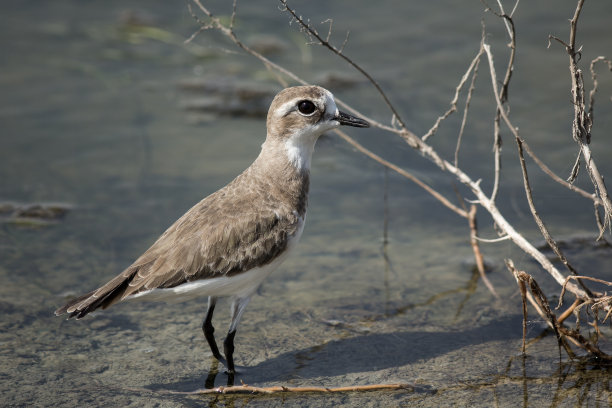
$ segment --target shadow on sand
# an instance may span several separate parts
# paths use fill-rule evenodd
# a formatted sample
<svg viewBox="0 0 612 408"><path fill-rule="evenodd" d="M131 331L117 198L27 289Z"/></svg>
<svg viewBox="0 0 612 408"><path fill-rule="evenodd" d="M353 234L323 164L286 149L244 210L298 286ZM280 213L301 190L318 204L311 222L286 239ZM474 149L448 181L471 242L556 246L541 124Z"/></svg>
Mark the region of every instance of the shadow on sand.
<svg viewBox="0 0 612 408"><path fill-rule="evenodd" d="M296 379L303 379L341 376L353 373L361 373L405 366L419 361L428 360L455 350L493 341L515 339L519 341L521 337L521 316L517 315L479 327L461 331L433 332L414 331L364 335L332 341L325 344L285 353L250 367L239 367L234 381L237 385L243 382L250 385L264 385L270 383L289 383ZM183 392L199 389L231 384L231 377L222 372L222 367L214 362L207 375L180 379L173 383L159 384L151 384L148 388L154 390L162 389Z"/></svg>

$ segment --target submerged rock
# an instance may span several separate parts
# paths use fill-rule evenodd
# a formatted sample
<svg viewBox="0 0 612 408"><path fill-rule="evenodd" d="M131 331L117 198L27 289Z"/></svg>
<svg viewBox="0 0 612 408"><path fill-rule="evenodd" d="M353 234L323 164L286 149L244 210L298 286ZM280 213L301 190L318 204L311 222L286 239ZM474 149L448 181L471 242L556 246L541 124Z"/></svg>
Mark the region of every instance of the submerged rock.
<svg viewBox="0 0 612 408"><path fill-rule="evenodd" d="M37 218L50 220L51 219L59 219L64 217L68 213L68 208L63 206L57 205L49 205L36 204L25 207L18 208L15 215L18 217Z"/></svg>
<svg viewBox="0 0 612 408"><path fill-rule="evenodd" d="M349 73L342 71L328 71L320 74L315 77L314 83L325 88L327 88L333 91L342 88L348 88L367 81L362 76L355 74Z"/></svg>
<svg viewBox="0 0 612 408"><path fill-rule="evenodd" d="M67 213L71 210L71 206L66 204L26 204L0 203L0 217L5 222L22 225L39 225L57 221L65 217Z"/></svg>
<svg viewBox="0 0 612 408"><path fill-rule="evenodd" d="M263 55L268 55L277 54L285 51L289 49L289 44L281 39L275 36L269 35L253 35L247 41L250 48L259 53Z"/></svg>
<svg viewBox="0 0 612 408"><path fill-rule="evenodd" d="M199 78L180 81L178 85L184 92L196 93L202 96L183 99L180 103L182 109L194 112L214 113L220 115L262 117L266 116L270 102L278 90L276 87L257 82L233 81L215 78L211 79L203 79Z"/></svg>

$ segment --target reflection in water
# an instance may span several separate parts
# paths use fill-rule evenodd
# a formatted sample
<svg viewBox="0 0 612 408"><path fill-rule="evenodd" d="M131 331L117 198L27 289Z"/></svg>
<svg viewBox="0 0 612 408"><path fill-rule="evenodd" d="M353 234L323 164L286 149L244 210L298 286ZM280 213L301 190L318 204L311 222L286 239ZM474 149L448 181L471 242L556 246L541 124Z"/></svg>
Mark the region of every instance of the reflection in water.
<svg viewBox="0 0 612 408"><path fill-rule="evenodd" d="M530 406L547 406L553 408L568 406L568 403L578 407L595 406L612 406L612 387L609 379L612 372L612 367L584 359L567 362L558 362L554 371L543 371L537 366L541 363L528 356L520 355L509 360L503 373L492 376L491 380L473 382L467 381L461 384L436 389L438 398L460 394L469 390L472 401L489 399L488 395L492 393L493 406L520 406L526 408ZM546 401L542 401L542 395L551 395Z"/></svg>
<svg viewBox="0 0 612 408"><path fill-rule="evenodd" d="M219 385L215 385L215 381L219 373L219 361L213 357L212 362L205 380L204 384L204 388L209 389L214 388ZM224 370L223 374L227 376L227 381L225 385L228 386L233 386L234 384L235 377L234 373L228 373Z"/></svg>
<svg viewBox="0 0 612 408"><path fill-rule="evenodd" d="M384 277L385 299L385 314L387 315L389 311L389 306L391 298L390 285L390 277L389 275L392 270L392 264L389 255L389 241L388 237L389 215L388 188L389 168L384 166L384 184L383 203L384 207L383 214L383 229L382 256L384 264Z"/></svg>
<svg viewBox="0 0 612 408"><path fill-rule="evenodd" d="M596 406L600 404L611 407L612 401L612 389L609 378L612 371L612 365L602 364L589 358L582 358L567 362L559 361L553 373L542 376L536 376L528 375L530 367L530 356L520 356L509 360L506 370L502 375L496 377L491 385L494 389L501 384L514 383L522 383L523 399L523 407L529 406L530 390L535 386L547 384L554 390L549 407L567 406L567 401L575 401L576 406L590 406L589 401L594 402ZM517 377L510 374L513 366L518 361L522 375ZM538 400L534 398L533 404Z"/></svg>

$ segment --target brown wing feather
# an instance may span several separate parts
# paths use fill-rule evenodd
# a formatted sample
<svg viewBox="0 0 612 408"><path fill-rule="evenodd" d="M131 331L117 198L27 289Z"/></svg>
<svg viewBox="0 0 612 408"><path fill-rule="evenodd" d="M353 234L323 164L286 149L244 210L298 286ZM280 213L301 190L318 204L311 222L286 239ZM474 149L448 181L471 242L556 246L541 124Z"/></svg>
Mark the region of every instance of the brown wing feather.
<svg viewBox="0 0 612 408"><path fill-rule="evenodd" d="M230 276L241 273L255 266L268 263L286 249L289 237L295 233L299 221L297 216L291 214L280 219L273 213L263 214L254 221L247 223L238 218L213 230L207 228L207 237L199 237L195 234L187 240L180 240L171 245L158 241L142 256L146 259L155 259L144 267L140 267L132 279L122 298L144 291L156 288L168 288L177 286L185 282L222 276ZM166 237L172 241L174 233Z"/></svg>

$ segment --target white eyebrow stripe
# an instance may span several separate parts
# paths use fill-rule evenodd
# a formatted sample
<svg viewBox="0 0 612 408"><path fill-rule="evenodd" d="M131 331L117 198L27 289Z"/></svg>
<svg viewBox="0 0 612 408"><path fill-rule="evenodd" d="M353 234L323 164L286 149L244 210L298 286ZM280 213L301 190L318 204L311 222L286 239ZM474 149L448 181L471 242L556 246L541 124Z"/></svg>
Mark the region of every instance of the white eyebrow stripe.
<svg viewBox="0 0 612 408"><path fill-rule="evenodd" d="M286 115L290 112L294 110L295 110L297 101L296 99L286 102L278 107L277 109L278 115L282 117Z"/></svg>

